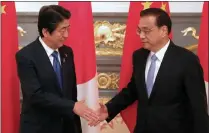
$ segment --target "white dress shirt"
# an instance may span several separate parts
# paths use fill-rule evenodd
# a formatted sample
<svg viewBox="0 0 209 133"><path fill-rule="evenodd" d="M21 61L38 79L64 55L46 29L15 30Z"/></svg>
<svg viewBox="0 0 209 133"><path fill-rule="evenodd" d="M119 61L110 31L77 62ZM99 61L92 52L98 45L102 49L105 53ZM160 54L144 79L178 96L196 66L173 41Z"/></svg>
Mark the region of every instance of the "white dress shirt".
<svg viewBox="0 0 209 133"><path fill-rule="evenodd" d="M45 43L41 38L40 36L39 39L39 40L44 48L47 54L52 65L53 67L53 62L54 56L53 58L52 54L55 50L54 50L45 44ZM60 65L61 65L60 56L58 49L56 49L56 50L58 53L58 57Z"/></svg>
<svg viewBox="0 0 209 133"><path fill-rule="evenodd" d="M156 53L152 52L150 52L149 56L148 56L146 65L145 74L145 79L147 83L147 77L150 65L151 65L151 57L154 53L155 54L157 58L156 62L156 66L154 76L153 83L154 83L158 72L162 61L165 53L169 45L170 41L171 40L169 40L166 45L157 52Z"/></svg>

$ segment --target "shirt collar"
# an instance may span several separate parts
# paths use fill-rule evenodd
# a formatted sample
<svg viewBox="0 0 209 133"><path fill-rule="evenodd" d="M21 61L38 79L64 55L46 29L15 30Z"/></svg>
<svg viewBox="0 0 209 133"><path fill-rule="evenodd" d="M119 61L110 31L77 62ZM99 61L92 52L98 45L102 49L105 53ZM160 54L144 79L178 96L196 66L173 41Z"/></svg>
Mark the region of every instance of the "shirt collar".
<svg viewBox="0 0 209 133"><path fill-rule="evenodd" d="M170 39L166 44L165 46L155 53L153 52L150 53L151 56L150 57L154 54L155 54L158 60L161 61L162 61L165 53L170 43Z"/></svg>
<svg viewBox="0 0 209 133"><path fill-rule="evenodd" d="M46 43L41 39L43 38L39 37L39 40L44 48L48 56L52 56L51 55L55 50L49 47L50 46L46 45ZM58 49L56 49L57 53L58 51Z"/></svg>

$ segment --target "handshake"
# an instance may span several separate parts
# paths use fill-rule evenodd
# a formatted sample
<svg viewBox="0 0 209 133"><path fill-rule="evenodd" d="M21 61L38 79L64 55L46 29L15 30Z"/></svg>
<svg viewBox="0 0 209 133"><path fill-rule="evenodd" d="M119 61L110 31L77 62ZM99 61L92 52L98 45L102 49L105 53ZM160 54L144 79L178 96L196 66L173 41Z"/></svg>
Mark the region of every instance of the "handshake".
<svg viewBox="0 0 209 133"><path fill-rule="evenodd" d="M80 102L76 102L73 110L74 113L88 121L88 125L91 126L96 126L101 122L105 120L108 116L108 114L107 107L105 105L101 104L100 103L100 107L99 109L95 111L89 108L85 105L84 101L78 101Z"/></svg>

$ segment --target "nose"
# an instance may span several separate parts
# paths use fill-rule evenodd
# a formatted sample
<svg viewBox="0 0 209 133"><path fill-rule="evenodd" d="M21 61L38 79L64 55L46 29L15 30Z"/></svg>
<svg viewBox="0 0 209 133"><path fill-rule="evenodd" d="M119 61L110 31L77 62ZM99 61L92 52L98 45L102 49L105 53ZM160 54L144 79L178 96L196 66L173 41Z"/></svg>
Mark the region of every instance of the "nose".
<svg viewBox="0 0 209 133"><path fill-rule="evenodd" d="M63 33L63 37L67 38L69 34L67 29L66 31L65 29L64 35Z"/></svg>
<svg viewBox="0 0 209 133"><path fill-rule="evenodd" d="M142 31L139 35L141 39L144 39L145 37L145 35Z"/></svg>

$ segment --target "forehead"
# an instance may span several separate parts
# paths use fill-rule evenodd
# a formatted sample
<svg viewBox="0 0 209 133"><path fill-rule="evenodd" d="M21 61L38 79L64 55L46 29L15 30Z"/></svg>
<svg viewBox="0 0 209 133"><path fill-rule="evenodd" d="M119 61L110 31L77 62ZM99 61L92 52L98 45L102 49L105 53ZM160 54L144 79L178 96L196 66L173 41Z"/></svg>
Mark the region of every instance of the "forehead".
<svg viewBox="0 0 209 133"><path fill-rule="evenodd" d="M154 16L149 15L151 16L145 16L141 17L139 21L139 25L137 25L141 28L146 27L151 27L152 25L152 27L156 25L156 17Z"/></svg>
<svg viewBox="0 0 209 133"><path fill-rule="evenodd" d="M69 19L65 19L57 25L57 28L61 28L68 27L70 26L69 21Z"/></svg>

